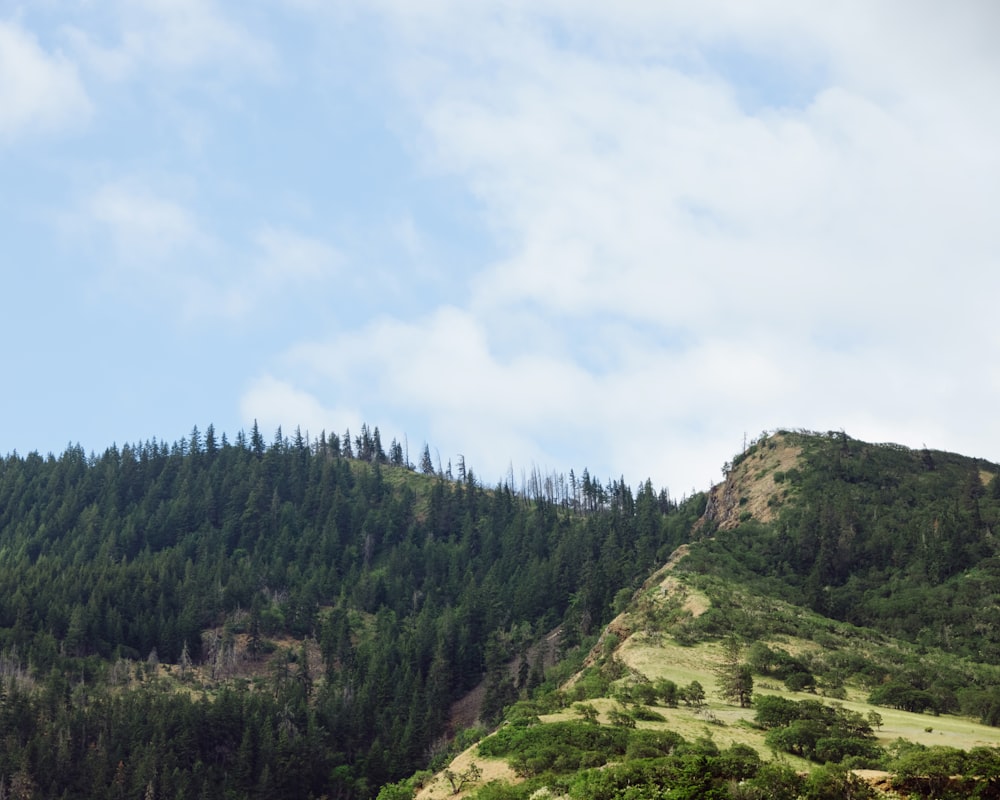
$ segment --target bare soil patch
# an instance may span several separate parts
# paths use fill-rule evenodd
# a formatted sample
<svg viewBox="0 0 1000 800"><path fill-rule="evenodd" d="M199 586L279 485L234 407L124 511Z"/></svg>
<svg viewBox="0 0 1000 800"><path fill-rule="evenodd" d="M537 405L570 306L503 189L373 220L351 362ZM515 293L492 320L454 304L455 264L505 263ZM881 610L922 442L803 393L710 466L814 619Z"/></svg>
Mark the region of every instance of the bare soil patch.
<svg viewBox="0 0 1000 800"><path fill-rule="evenodd" d="M480 757L476 754L476 745L473 745L455 758L448 768L455 774L460 774L467 770L474 763L481 769L481 775L479 779L456 794L443 772L438 774L427 784L417 792L415 800L444 800L448 798L462 798L489 782L500 779L514 784L521 780L507 762L501 759L488 759Z"/></svg>
<svg viewBox="0 0 1000 800"><path fill-rule="evenodd" d="M756 444L756 449L727 474L726 480L711 489L704 519L716 522L721 529L730 529L737 526L746 515L763 522L773 521L789 487L784 481L776 481L775 477L797 466L802 451L801 447L789 444L786 438L780 434L775 434Z"/></svg>

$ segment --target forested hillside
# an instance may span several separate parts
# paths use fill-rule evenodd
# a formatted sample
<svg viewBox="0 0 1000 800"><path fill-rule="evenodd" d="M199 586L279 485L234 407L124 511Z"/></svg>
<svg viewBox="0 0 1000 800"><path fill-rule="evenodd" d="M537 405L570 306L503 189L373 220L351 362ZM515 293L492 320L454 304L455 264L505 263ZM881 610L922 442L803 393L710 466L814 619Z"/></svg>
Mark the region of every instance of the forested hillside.
<svg viewBox="0 0 1000 800"><path fill-rule="evenodd" d="M449 741L467 741L451 720L451 705L482 684L474 714L489 726L516 700L566 701L541 640L556 642L557 656L585 652L605 625L670 556L673 578L639 592L624 625L604 635L596 666L574 692L607 692L630 677L613 644L620 637L672 637L671 659L683 660L683 647L758 642L758 664L739 673L773 679L794 661L795 691L865 692L864 701L898 709L963 714L995 726L1000 720L1000 563L995 532L1000 521L1000 468L965 456L858 442L842 434L777 433L760 437L724 468L725 480L708 494L676 502L648 481L635 492L622 481L532 473L516 489L509 480L487 488L460 459L457 470L434 465L426 445L417 468L396 440L384 449L378 429L313 438L277 432L268 445L256 426L231 442L210 426L170 445L154 441L88 454L74 445L58 456L10 455L0 460L0 797L317 797L361 800L429 765L447 763ZM868 650L851 651L852 632L834 637L802 607L859 627ZM799 639L809 658L788 655L780 637ZM916 647L903 658L886 635L904 638ZM609 720L634 721L638 712L609 711ZM713 758L707 745L687 767ZM884 748L863 756L872 763L884 761ZM705 597L696 614L683 597ZM755 755L737 754L756 775Z"/></svg>
<svg viewBox="0 0 1000 800"><path fill-rule="evenodd" d="M983 460L944 452L865 443L840 433L816 434L782 432L762 437L727 466L727 480L715 490L696 546L683 568L718 575L835 618L981 661L1000 664L1000 468ZM783 452L795 455L791 461L778 457ZM712 513L728 505L728 514Z"/></svg>
<svg viewBox="0 0 1000 800"><path fill-rule="evenodd" d="M678 506L647 483L635 494L619 480L603 485L586 476L558 494L536 479L530 497L506 483L486 489L463 463L455 481L433 469L426 451L420 472L407 464L397 441L384 452L377 428L357 436L275 437L269 446L256 427L231 443L210 427L170 446L154 441L89 456L76 446L55 457L8 455L0 465L0 790L40 797L361 797L427 763L447 732L449 704L489 674L484 717L491 718L522 689L545 680L543 664L524 662L516 681L499 667L557 625L563 652L608 621L616 593L631 590L681 542L703 506L703 497Z"/></svg>

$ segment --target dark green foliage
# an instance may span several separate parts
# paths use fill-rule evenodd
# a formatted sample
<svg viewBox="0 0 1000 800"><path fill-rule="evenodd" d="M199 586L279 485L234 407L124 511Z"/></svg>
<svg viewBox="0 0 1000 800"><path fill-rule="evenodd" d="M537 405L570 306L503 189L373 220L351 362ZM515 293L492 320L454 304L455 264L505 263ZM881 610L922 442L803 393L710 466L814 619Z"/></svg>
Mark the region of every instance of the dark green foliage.
<svg viewBox="0 0 1000 800"><path fill-rule="evenodd" d="M755 775L739 784L737 792L732 796L741 800L799 800L806 780L791 767L776 761L762 763Z"/></svg>
<svg viewBox="0 0 1000 800"><path fill-rule="evenodd" d="M653 709L642 705L638 705L628 710L629 716L636 721L644 721L648 722L665 721L665 717L661 714Z"/></svg>
<svg viewBox="0 0 1000 800"><path fill-rule="evenodd" d="M699 708L705 705L706 696L705 691L701 683L696 680L692 680L690 684L678 690L678 695L685 704L692 707Z"/></svg>
<svg viewBox="0 0 1000 800"><path fill-rule="evenodd" d="M750 647L747 657L747 662L752 671L758 674L783 680L788 689L792 691L814 691L816 686L815 680L809 668L801 661L793 657L781 648L773 649L766 644L758 641Z"/></svg>
<svg viewBox="0 0 1000 800"><path fill-rule="evenodd" d="M379 791L376 800L413 800L416 791L409 781L401 781L384 785Z"/></svg>
<svg viewBox="0 0 1000 800"><path fill-rule="evenodd" d="M517 772L524 776L538 775L544 772L569 773L587 767L598 766L625 754L629 740L628 730L620 727L597 726L586 722L560 722L526 728L505 727L479 744L479 753L485 757L506 757Z"/></svg>
<svg viewBox="0 0 1000 800"><path fill-rule="evenodd" d="M531 794L530 784L511 784L505 781L496 780L488 783L477 790L473 796L478 800L527 800Z"/></svg>
<svg viewBox="0 0 1000 800"><path fill-rule="evenodd" d="M994 726L1000 726L1000 688L995 687L989 690L968 687L960 691L960 703L963 713L978 717L982 724Z"/></svg>
<svg viewBox="0 0 1000 800"><path fill-rule="evenodd" d="M890 682L876 688L869 694L868 701L873 704L902 710L917 713L928 711L937 711L937 701L931 693L900 682Z"/></svg>
<svg viewBox="0 0 1000 800"><path fill-rule="evenodd" d="M670 731L637 729L630 735L626 751L626 757L630 759L649 758L657 758L669 755L677 749L684 741L680 735Z"/></svg>
<svg viewBox="0 0 1000 800"><path fill-rule="evenodd" d="M478 800L488 800L525 797L539 786L567 786L569 796L581 800L648 798L728 798L730 783L752 779L763 767L760 757L754 749L741 744L722 751L710 739L688 742L673 732L630 729L575 722L555 723L519 730L504 728L480 744L481 756L505 756L528 781L521 788L522 794L507 795L501 785L484 787L474 795Z"/></svg>
<svg viewBox="0 0 1000 800"><path fill-rule="evenodd" d="M656 681L655 685L657 696L662 704L669 707L677 707L679 699L679 689L675 682L662 678Z"/></svg>
<svg viewBox="0 0 1000 800"><path fill-rule="evenodd" d="M457 482L409 468L396 441L385 452L378 428L308 441L298 430L290 439L277 432L270 446L256 424L232 444L209 428L172 445L153 441L88 456L76 445L59 456L0 457L0 656L44 688L2 703L6 722L0 742L0 775L30 777L43 796L105 797L116 779L127 783L127 796L141 796L155 773L155 796L305 796L367 797L422 765L445 730L451 702L489 676L491 715L546 679L541 662L529 665L521 656L531 641L561 624L563 652L585 641L608 620L616 593L640 582L654 564L681 542L698 509L692 503L679 507L645 484L635 498L621 481L603 487L588 476L584 492L523 496L506 484L486 491L461 460ZM215 694L242 672L257 670L256 690L201 705L155 679L157 661L171 668L171 674ZM100 694L119 664L148 685ZM133 717L145 725L111 744L107 733ZM78 768L52 768L64 739ZM152 755L165 740L187 748L175 758ZM293 636L295 646L276 650L272 638ZM506 665L520 656L526 668L511 674ZM223 722L205 718L226 711Z"/></svg>
<svg viewBox="0 0 1000 800"><path fill-rule="evenodd" d="M796 720L801 718L804 711L798 702L776 695L759 695L754 700L753 704L756 711L755 718L756 724L766 730L787 726Z"/></svg>
<svg viewBox="0 0 1000 800"><path fill-rule="evenodd" d="M1000 748L978 747L965 751L945 746L928 747L910 743L899 746L897 756L887 767L893 772L893 786L911 798L1000 798Z"/></svg>
<svg viewBox="0 0 1000 800"><path fill-rule="evenodd" d="M926 747L912 744L889 765L893 775L893 786L909 794L925 797L941 797L950 796L948 791L952 776L959 776L966 772L966 755L965 751L943 746Z"/></svg>
<svg viewBox="0 0 1000 800"><path fill-rule="evenodd" d="M996 477L984 488L979 470L998 475L1000 467L958 455L863 443L840 434L812 435L783 434L803 451L801 468L786 470L782 488L791 485L789 501L782 504L776 522L765 524L752 520L696 542L681 568L723 576L798 605L808 606L826 615L981 661L1000 664L1000 629L991 623L1000 611L1000 562L997 540L991 533L1000 523L1000 495L995 496ZM713 635L725 635L733 627L723 618ZM755 456L749 450L741 461Z"/></svg>
<svg viewBox="0 0 1000 800"><path fill-rule="evenodd" d="M750 666L742 660L743 652L743 643L736 637L729 637L723 644L723 662L714 670L718 681L720 695L726 700L743 708L751 707L753 691L753 678Z"/></svg>
<svg viewBox="0 0 1000 800"><path fill-rule="evenodd" d="M827 765L815 770L809 775L805 782L804 793L800 796L805 800L875 800L878 796L874 788L862 779L844 767L836 765Z"/></svg>
<svg viewBox="0 0 1000 800"><path fill-rule="evenodd" d="M869 721L860 714L837 706L828 706L817 700L794 701L778 696L759 695L754 701L756 724L768 731L766 741L770 747L821 763L838 763L853 756L856 763L876 764L884 755L877 744Z"/></svg>
<svg viewBox="0 0 1000 800"><path fill-rule="evenodd" d="M610 724L615 726L627 728L636 728L636 718L623 709L611 709L608 714L608 719Z"/></svg>

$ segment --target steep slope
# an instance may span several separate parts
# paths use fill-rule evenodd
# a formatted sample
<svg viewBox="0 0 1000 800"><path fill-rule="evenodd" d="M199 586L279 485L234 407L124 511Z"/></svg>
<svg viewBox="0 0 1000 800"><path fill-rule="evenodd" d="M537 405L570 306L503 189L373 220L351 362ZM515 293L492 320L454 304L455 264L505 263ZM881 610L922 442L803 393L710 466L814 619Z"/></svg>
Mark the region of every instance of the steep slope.
<svg viewBox="0 0 1000 800"><path fill-rule="evenodd" d="M789 489L784 483L788 471L797 471L801 464L803 446L799 437L785 433L777 433L752 444L749 449L724 466L725 479L710 490L704 516L698 526L707 524L728 531L750 518L766 523L775 520L778 509L788 497Z"/></svg>
<svg viewBox="0 0 1000 800"><path fill-rule="evenodd" d="M604 628L579 674L508 709L508 727L479 747L468 748L451 767L452 776L476 774L457 794L475 794L492 778L503 782L485 787L482 798L523 798L547 792L579 798L612 796L650 780L650 790L724 797L938 796L945 786L958 797L995 790L1000 761L1000 676L990 644L998 594L992 581L1000 503L996 464L954 454L862 443L838 433L779 432L759 439L726 466L726 480L712 489L686 543L642 584L624 610ZM634 730L675 739L658 753L619 743L619 734L592 739L581 729L596 723L599 728ZM735 654L752 678L754 708L739 707L727 692ZM422 783L421 800L442 800L455 794L455 784L442 775ZM759 714L778 708L803 720L779 724ZM834 739L810 739L805 731L827 724ZM781 772L784 764L812 775L808 780ZM741 781L742 794L730 795L724 781ZM632 763L640 751L660 766ZM821 761L841 761L841 770L816 767ZM937 630L934 623L946 612L954 621ZM705 690L702 702L690 700L695 684ZM898 611L904 607L915 622L901 625ZM979 610L956 604L963 596L980 604ZM766 762L782 749L788 751L769 767ZM551 732L531 733L538 724Z"/></svg>
<svg viewBox="0 0 1000 800"><path fill-rule="evenodd" d="M754 585L758 590L854 624L878 628L895 636L949 649L975 659L1000 664L1000 560L995 532L1000 524L1000 484L997 464L954 454L863 443L838 433L824 435L782 432L760 439L734 461L725 482L713 490L684 569L720 575Z"/></svg>
<svg viewBox="0 0 1000 800"><path fill-rule="evenodd" d="M901 668L923 668L927 674L950 673L971 684L990 670L839 622L711 577L681 570L689 548L683 547L642 586L624 611L604 629L581 670L559 686L540 691L507 709L507 724L479 744L465 749L439 774L396 785L383 800L441 800L464 796L509 800L564 794L576 800L614 796L638 785L659 796L784 798L815 797L935 797L949 781L955 797L986 791L984 773L1000 775L1000 730L959 714L917 713L870 702L872 692ZM735 641L739 660L753 672L753 707L742 707L725 692L725 676ZM773 712L809 715L806 722L773 720ZM809 733L818 725L827 725L828 734ZM741 794L730 794L736 782L744 787Z"/></svg>

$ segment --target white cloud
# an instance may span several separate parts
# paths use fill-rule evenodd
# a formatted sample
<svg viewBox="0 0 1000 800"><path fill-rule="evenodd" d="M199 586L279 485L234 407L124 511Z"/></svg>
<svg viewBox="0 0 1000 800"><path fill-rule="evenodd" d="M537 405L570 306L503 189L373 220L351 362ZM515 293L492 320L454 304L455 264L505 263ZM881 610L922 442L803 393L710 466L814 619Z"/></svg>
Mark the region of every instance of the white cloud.
<svg viewBox="0 0 1000 800"><path fill-rule="evenodd" d="M509 460L553 462L555 453L573 454L686 490L685 473L700 488L737 449L744 434L782 425L832 430L919 446L915 432L928 431L928 446L969 440L973 429L989 435L1000 456L1000 433L981 366L1000 357L992 321L1000 231L990 218L1000 199L999 114L1000 56L986 33L997 16L992 5L971 3L956 14L935 4L850 4L824 8L783 2L679 4L567 2L469 4L443 1L431 4L384 2L379 6L397 33L398 77L409 98L427 165L468 185L507 252L499 263L470 267L468 306L437 308L408 322L384 319L329 342L295 348L282 368L338 396L352 391L366 409L418 409L447 448L479 446L477 465L501 475ZM749 107L726 59L736 53L778 76ZM782 72L804 75L791 102L780 84Z"/></svg>
<svg viewBox="0 0 1000 800"><path fill-rule="evenodd" d="M263 291L283 284L299 284L326 277L341 259L337 251L328 244L287 229L264 226L254 236L255 243L261 252L255 271Z"/></svg>
<svg viewBox="0 0 1000 800"><path fill-rule="evenodd" d="M92 105L74 64L60 53L51 54L45 51L34 36L14 23L0 21L0 141L8 141L36 132L49 132L80 127L92 114Z"/></svg>
<svg viewBox="0 0 1000 800"><path fill-rule="evenodd" d="M153 187L148 180L128 179L102 185L86 200L73 225L109 238L117 258L105 263L105 291L127 293L130 299L170 306L186 321L217 319L233 321L246 320L266 306L272 315L278 312L280 305L304 287L320 285L336 272L341 258L330 244L286 228L264 225L246 236L247 242L228 242L207 228L207 224L189 204L173 198L167 190Z"/></svg>
<svg viewBox="0 0 1000 800"><path fill-rule="evenodd" d="M291 298L294 305L294 294L305 287L321 285L335 274L341 259L339 253L327 243L286 229L264 226L252 236L253 254L237 261L235 256L230 257L236 264L219 277L213 291L199 293L191 298L187 309L190 316L219 316L233 320L245 320L267 308L273 313L275 304L286 298Z"/></svg>
<svg viewBox="0 0 1000 800"><path fill-rule="evenodd" d="M404 418L429 420L429 429L403 431L415 438L422 435L447 454L464 453L478 473L491 482L505 475L509 464L567 469L618 470L635 482L651 475L680 494L692 488L685 482L691 474L714 476L729 450L739 444L720 422L732 406L725 399L737 394L744 398L747 415L734 423L738 426L796 386L796 380L752 343L709 342L683 353L665 354L624 330L615 345L628 355L596 375L558 352L546 353L543 347L504 358L489 341L491 333L468 311L446 307L409 324L386 318L326 342L301 345L288 352L278 371L292 375L309 375L310 397L347 397L370 416L367 421ZM714 451L706 447L704 435L686 437L684 429L700 419L725 446ZM280 384L290 392L295 380Z"/></svg>
<svg viewBox="0 0 1000 800"><path fill-rule="evenodd" d="M240 404L241 415L247 425L256 420L261 431L272 431L281 426L285 435L291 435L297 425L305 436L316 437L322 432L339 434L352 425L356 431L360 429L361 418L355 409L328 408L323 405L311 394L266 374L254 381L243 394Z"/></svg>
<svg viewBox="0 0 1000 800"><path fill-rule="evenodd" d="M215 3L202 0L131 0L114 5L118 41L108 45L90 30L72 25L63 27L63 34L91 69L106 79L117 80L136 77L141 68L147 67L174 73L211 68L217 72L239 75L248 71L257 75L272 76L277 66L276 51L268 40L257 35L220 10Z"/></svg>
<svg viewBox="0 0 1000 800"><path fill-rule="evenodd" d="M134 181L124 181L102 185L86 202L86 212L91 219L106 228L114 244L120 260L134 266L154 268L183 249L198 246L207 241L192 213L181 204L163 197Z"/></svg>

